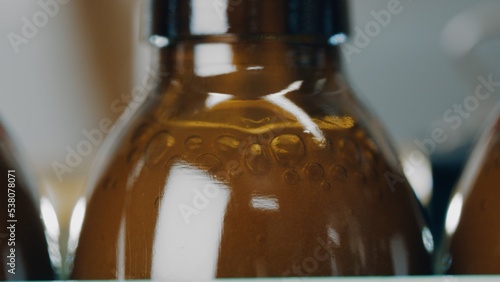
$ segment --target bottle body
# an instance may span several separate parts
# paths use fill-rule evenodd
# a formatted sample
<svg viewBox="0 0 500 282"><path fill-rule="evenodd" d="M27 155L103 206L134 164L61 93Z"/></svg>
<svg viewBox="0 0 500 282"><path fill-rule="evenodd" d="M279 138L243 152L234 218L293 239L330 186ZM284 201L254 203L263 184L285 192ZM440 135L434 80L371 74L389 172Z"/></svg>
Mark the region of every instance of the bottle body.
<svg viewBox="0 0 500 282"><path fill-rule="evenodd" d="M472 155L454 194L448 210L446 222L446 230L447 237L444 256L445 269L449 267L448 272L452 274L500 274L500 224L498 220L500 208L496 202L500 197L499 183L500 179L500 121L497 108L497 119L478 143Z"/></svg>
<svg viewBox="0 0 500 282"><path fill-rule="evenodd" d="M216 277L250 277L430 274L429 235L421 210L412 191L402 176L395 157L379 128L354 98L322 48L308 44L286 44L274 42L253 50L254 44L216 44L220 51L211 53L214 58L224 50L232 50L231 69L225 63L205 65L196 59L204 46L171 47L163 52L174 54L180 62L165 78L123 134L91 195L76 254L73 275L74 279L137 278L170 279L208 279ZM308 59L305 65L296 65L298 54ZM294 60L278 60L284 56ZM187 66L181 64L194 58ZM245 56L237 56L242 49ZM177 59L170 57L170 65ZM206 75L211 70L217 75ZM249 57L248 52L258 55Z"/></svg>
<svg viewBox="0 0 500 282"><path fill-rule="evenodd" d="M0 260L0 280L51 280L55 279L49 255L43 224L41 218L39 205L35 199L28 180L25 176L25 172L14 155L14 150L2 125L0 125L0 179L3 186L0 193L0 198L2 210L0 214L0 252L2 256Z"/></svg>

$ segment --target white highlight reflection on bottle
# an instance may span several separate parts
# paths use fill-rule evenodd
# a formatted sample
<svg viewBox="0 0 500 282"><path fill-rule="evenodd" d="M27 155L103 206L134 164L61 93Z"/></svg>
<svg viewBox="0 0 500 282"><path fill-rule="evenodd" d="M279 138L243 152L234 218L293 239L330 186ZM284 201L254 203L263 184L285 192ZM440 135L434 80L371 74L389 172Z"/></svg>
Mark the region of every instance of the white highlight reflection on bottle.
<svg viewBox="0 0 500 282"><path fill-rule="evenodd" d="M215 278L216 273L220 242L222 234L222 226L230 194L227 186L216 181L203 170L183 163L177 163L172 166L166 185L164 195L161 201L153 245L153 253L151 277L153 280L182 281L203 281Z"/></svg>

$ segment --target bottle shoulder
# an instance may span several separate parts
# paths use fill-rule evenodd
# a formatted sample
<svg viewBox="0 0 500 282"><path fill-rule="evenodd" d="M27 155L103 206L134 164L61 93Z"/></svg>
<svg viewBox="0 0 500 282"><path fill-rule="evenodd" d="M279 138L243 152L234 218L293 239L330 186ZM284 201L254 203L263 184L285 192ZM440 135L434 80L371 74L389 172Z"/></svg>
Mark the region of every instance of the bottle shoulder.
<svg viewBox="0 0 500 282"><path fill-rule="evenodd" d="M83 273L85 263L95 264L98 272L108 273L115 263L111 260L95 263L91 248L97 239L104 246L117 246L117 238L139 238L136 232L147 232L147 248L134 249L145 265L129 271L139 278L141 269L151 270L145 277L155 276L162 262L179 258L171 247L179 250L192 245L187 239L193 234L201 235L192 240L198 242L208 234L220 236L220 241L208 245L219 251L218 263L199 263L216 265L218 277L241 276L235 269L252 270L264 253L273 264L266 270L272 276L285 276L288 267L308 256L304 250L313 250L318 239L334 244L342 261L342 270L332 269L329 262L310 275L349 275L360 274L429 273L429 250L422 240L425 221L414 195L405 179L390 162L382 143L369 127L368 115L347 92L321 91L310 96L294 92L272 98L246 99L222 96L208 104L210 93L191 101L184 95L163 95L150 101L126 130L108 166L100 172L101 178L95 185L84 224L79 250L75 262L77 273ZM400 269L390 263L395 258L390 248L408 256L405 265ZM116 248L103 248L111 258L117 255ZM188 255L190 264L198 264L196 259L205 255ZM377 262L367 263L367 257L378 257ZM140 223L140 229L127 222ZM303 249L299 244L311 244ZM182 230L186 226L197 229ZM247 276L256 276L252 271Z"/></svg>

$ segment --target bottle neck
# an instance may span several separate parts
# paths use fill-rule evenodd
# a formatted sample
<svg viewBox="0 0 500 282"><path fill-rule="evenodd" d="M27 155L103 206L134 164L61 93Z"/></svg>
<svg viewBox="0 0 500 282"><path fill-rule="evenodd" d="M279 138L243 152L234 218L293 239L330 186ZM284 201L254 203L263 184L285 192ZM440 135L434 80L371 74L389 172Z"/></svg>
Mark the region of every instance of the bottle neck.
<svg viewBox="0 0 500 282"><path fill-rule="evenodd" d="M151 35L155 38L163 38L170 43L192 37L215 36L224 36L228 35L250 37L256 37L264 35L272 36L311 37L322 37L327 39L335 35L348 33L348 0L234 0L226 1L220 0L216 1L196 0L151 0Z"/></svg>
<svg viewBox="0 0 500 282"><path fill-rule="evenodd" d="M185 87L191 88L189 92L207 92L236 94L246 99L256 98L278 92L299 81L303 87L317 87L318 81L331 81L340 70L339 47L315 42L290 42L286 40L274 39L260 39L254 40L229 42L220 40L183 40L159 50L160 72L169 74L169 82L176 81Z"/></svg>

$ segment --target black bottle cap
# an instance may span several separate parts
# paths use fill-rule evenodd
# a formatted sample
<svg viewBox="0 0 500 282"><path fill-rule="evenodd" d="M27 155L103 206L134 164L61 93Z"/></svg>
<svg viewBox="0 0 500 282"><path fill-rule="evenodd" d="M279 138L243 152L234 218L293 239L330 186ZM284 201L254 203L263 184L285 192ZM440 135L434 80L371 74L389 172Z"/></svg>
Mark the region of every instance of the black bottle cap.
<svg viewBox="0 0 500 282"><path fill-rule="evenodd" d="M348 31L348 0L151 0L151 26L150 41L157 45L166 45L172 41L185 38L216 35L221 36L255 37L300 36L319 36L329 40L333 44L341 43L345 38Z"/></svg>

